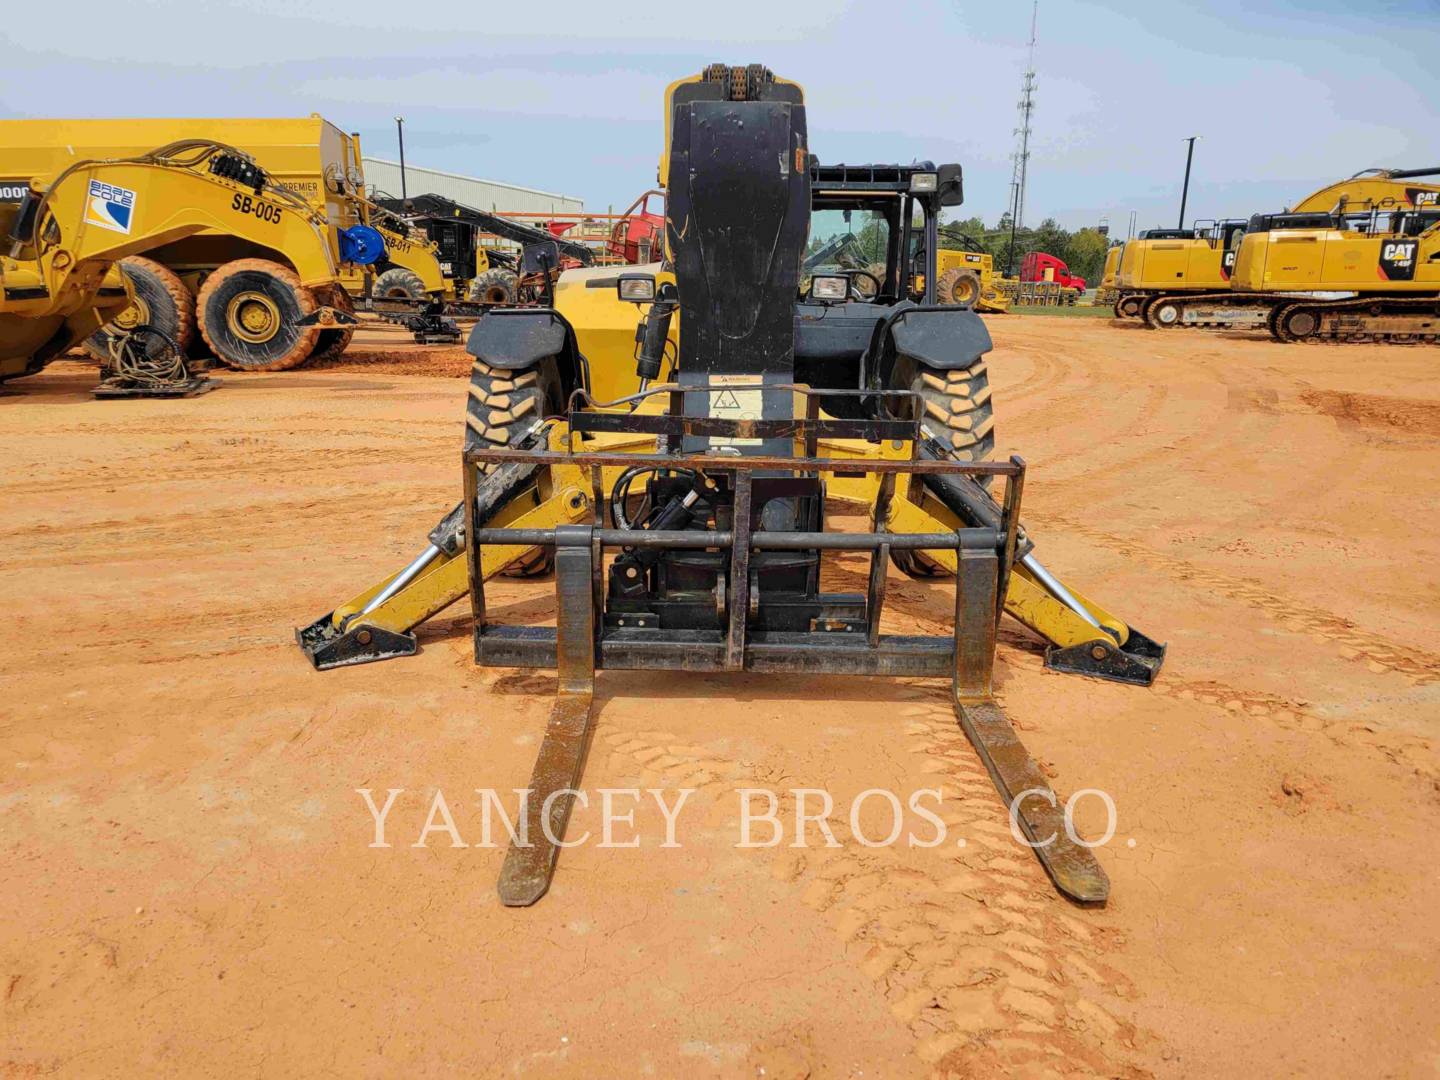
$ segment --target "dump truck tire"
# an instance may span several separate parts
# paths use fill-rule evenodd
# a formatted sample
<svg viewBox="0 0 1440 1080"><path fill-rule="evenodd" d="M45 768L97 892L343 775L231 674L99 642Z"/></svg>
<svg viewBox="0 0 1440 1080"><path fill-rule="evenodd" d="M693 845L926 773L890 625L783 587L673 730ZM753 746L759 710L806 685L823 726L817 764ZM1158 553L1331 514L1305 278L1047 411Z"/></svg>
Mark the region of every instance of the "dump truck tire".
<svg viewBox="0 0 1440 1080"><path fill-rule="evenodd" d="M298 327L296 321L318 309L316 298L290 269L269 260L241 259L224 265L209 276L199 293L196 303L200 332L216 358L232 369L255 371L286 370L304 363L314 350L321 331L318 326Z"/></svg>
<svg viewBox="0 0 1440 1080"><path fill-rule="evenodd" d="M979 298L981 290L980 279L974 272L958 268L951 268L940 275L936 282L936 298L939 303L949 305L960 305L973 307Z"/></svg>
<svg viewBox="0 0 1440 1080"><path fill-rule="evenodd" d="M561 383L554 358L546 358L530 370L516 371L492 367L477 358L474 362L466 404L465 449L504 447L517 444L537 421L560 408ZM553 552L549 549L541 549L515 562L503 571L504 576L518 578L538 577L549 573L553 567Z"/></svg>
<svg viewBox="0 0 1440 1080"><path fill-rule="evenodd" d="M187 354L193 341L196 327L196 302L177 274L160 263L142 256L132 256L121 261L121 268L132 284L137 302L109 324L87 338L83 347L89 355L103 364L110 362L109 348L113 330L126 331L138 325L149 325L175 342L183 356Z"/></svg>
<svg viewBox="0 0 1440 1080"><path fill-rule="evenodd" d="M356 330L355 325L349 325L339 328L322 328L311 355L305 360L307 364L333 360L343 354L352 341ZM338 298L331 306L353 313L354 309L352 300L344 290L337 288L334 292Z"/></svg>
<svg viewBox="0 0 1440 1080"><path fill-rule="evenodd" d="M896 388L917 390L921 396L924 412L921 418L922 430L945 447L954 459L972 462L988 462L994 454L995 440L993 405L986 360L982 355L965 368L941 371L903 357L897 367L895 382ZM946 576L950 574L920 551L891 551L891 559L895 566L909 576L919 578ZM978 477L977 482L988 488L991 477Z"/></svg>
<svg viewBox="0 0 1440 1080"><path fill-rule="evenodd" d="M427 296L423 281L419 275L413 271L402 267L393 267L379 275L374 284L374 294L375 298L392 299L425 300Z"/></svg>
<svg viewBox="0 0 1440 1080"><path fill-rule="evenodd" d="M467 299L473 302L495 305L514 304L516 296L517 276L506 269L496 267L477 275L471 282L467 294Z"/></svg>

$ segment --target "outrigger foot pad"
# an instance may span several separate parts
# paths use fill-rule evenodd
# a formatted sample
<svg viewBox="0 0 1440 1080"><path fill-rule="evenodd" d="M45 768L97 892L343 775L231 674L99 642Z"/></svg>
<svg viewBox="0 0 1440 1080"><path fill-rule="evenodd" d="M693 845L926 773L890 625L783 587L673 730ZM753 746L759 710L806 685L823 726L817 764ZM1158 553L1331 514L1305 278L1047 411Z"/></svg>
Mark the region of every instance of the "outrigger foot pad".
<svg viewBox="0 0 1440 1080"><path fill-rule="evenodd" d="M1134 685L1150 686L1162 667L1167 648L1166 644L1158 643L1146 635L1131 627L1126 642L1121 646L1110 640L1100 639L1067 647L1051 647L1045 653L1045 667L1058 672L1078 674Z"/></svg>
<svg viewBox="0 0 1440 1080"><path fill-rule="evenodd" d="M417 637L411 632L400 633L368 625L360 625L342 632L335 627L332 612L310 624L295 631L296 641L317 671L413 655L418 651Z"/></svg>

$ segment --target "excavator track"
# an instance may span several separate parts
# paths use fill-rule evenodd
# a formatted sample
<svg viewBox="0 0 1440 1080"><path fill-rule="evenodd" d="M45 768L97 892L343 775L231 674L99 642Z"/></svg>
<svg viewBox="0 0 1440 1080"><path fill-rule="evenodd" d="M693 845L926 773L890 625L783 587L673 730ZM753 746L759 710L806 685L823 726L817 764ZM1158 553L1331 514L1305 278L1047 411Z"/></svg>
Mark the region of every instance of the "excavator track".
<svg viewBox="0 0 1440 1080"><path fill-rule="evenodd" d="M1274 297L1259 293L1160 293L1143 300L1140 317L1151 329L1257 329L1263 327Z"/></svg>
<svg viewBox="0 0 1440 1080"><path fill-rule="evenodd" d="M1311 299L1300 296L1257 293L1209 293L1205 294L1157 294L1145 302L1141 318L1153 329L1267 329L1275 340L1288 343L1349 343L1440 344L1440 297L1357 297L1341 299Z"/></svg>
<svg viewBox="0 0 1440 1080"><path fill-rule="evenodd" d="M1356 298L1348 300L1300 301L1279 305L1268 320L1271 335L1281 342L1315 344L1383 343L1399 345L1440 344L1440 296L1411 298Z"/></svg>

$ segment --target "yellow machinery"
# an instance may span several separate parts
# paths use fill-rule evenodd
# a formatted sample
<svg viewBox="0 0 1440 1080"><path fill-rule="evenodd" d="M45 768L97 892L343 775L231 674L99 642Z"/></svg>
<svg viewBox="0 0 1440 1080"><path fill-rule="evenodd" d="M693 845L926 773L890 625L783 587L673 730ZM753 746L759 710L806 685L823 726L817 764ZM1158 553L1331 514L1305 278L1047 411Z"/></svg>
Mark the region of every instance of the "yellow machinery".
<svg viewBox="0 0 1440 1080"><path fill-rule="evenodd" d="M289 252L292 267L281 274L236 272L209 287L207 312L224 314L243 330L267 329L293 351L310 351L321 335L354 321L339 287L331 237L323 214L287 188L276 185L242 152L210 142L185 140L130 158L77 162L59 173L46 188L27 185L16 200L0 205L0 222L11 242L10 254L0 259L0 379L29 374L84 339L132 300L114 267L125 257L140 256L195 235L220 233ZM174 347L173 337L162 330L157 336Z"/></svg>
<svg viewBox="0 0 1440 1080"><path fill-rule="evenodd" d="M1006 313L1012 300L999 288L999 276L994 269L993 255L982 251L941 248L937 255L937 297L942 303L969 304L979 312Z"/></svg>
<svg viewBox="0 0 1440 1080"><path fill-rule="evenodd" d="M977 461L968 445L935 438L922 417L972 419L990 336L973 310L935 302L937 217L963 197L959 165L821 166L809 158L802 91L761 67L714 67L671 85L666 94L667 267L602 268L566 273L546 306L494 310L479 322L466 347L476 357L467 405L464 495L413 562L296 633L316 668L332 668L415 653L413 627L468 594L477 664L557 668L560 687L499 887L505 905L533 904L548 888L593 730L596 669L930 676L950 679L958 719L1059 890L1080 901L1104 901L1109 885L1096 859L1063 829L1049 785L990 696L997 616L1003 608L1051 641L1050 667L1147 685L1160 669L1165 649L1046 571L1019 519L1025 464ZM924 551L936 569L955 575L955 633L936 638L886 635L879 630L889 555ZM497 625L485 604L485 581L539 549L554 550L558 617L555 628ZM806 240L865 228L887 255L879 268L802 272ZM821 591L821 554L838 549L869 554L865 594ZM846 503L867 515L869 531L839 533L826 529L825 503ZM553 264L553 252L526 248L521 269ZM1003 480L998 503L978 481Z"/></svg>
<svg viewBox="0 0 1440 1080"><path fill-rule="evenodd" d="M1092 306L1112 306L1118 298L1117 275L1125 244L1110 246L1107 252L1102 272L1101 283L1092 302Z"/></svg>
<svg viewBox="0 0 1440 1080"><path fill-rule="evenodd" d="M1318 190L1285 213L1254 215L1225 247L1235 253L1228 291L1182 291L1164 286L1150 276L1127 279L1128 247L1121 271L1120 289L1148 284L1139 313L1152 328L1195 327L1265 327L1279 341L1383 341L1407 343L1440 341L1440 184L1419 179L1440 175L1440 168L1408 170L1371 170ZM1133 299L1122 295L1119 306Z"/></svg>
<svg viewBox="0 0 1440 1080"><path fill-rule="evenodd" d="M1228 288L1238 249L1244 237L1247 223L1243 218L1197 223L1189 230L1150 230L1142 232L1119 249L1118 264L1114 274L1115 314L1121 318L1148 318L1151 302L1163 296L1186 292L1211 292Z"/></svg>
<svg viewBox="0 0 1440 1080"><path fill-rule="evenodd" d="M433 245L421 234L365 199L358 138L313 114L305 119L252 119L0 120L0 193L21 191L33 181L42 186L79 160L135 159L153 147L186 139L239 147L262 167L275 185L284 185L323 221L337 271L329 282L314 287L341 286L345 295L335 294L337 305L372 294L420 299L443 296L448 288ZM310 338L307 353L281 333L275 310L254 304L207 314L206 299L233 275L252 282L267 278L266 288L284 286L298 270L300 255L281 246L279 237L205 229L150 249L143 260L128 261L123 268L135 287L136 305L116 321L120 331L142 322L164 332L185 352L201 352L196 336L226 366L256 370L282 369L343 352L353 334L353 326L326 328ZM94 356L105 357L108 337L102 332L86 343Z"/></svg>

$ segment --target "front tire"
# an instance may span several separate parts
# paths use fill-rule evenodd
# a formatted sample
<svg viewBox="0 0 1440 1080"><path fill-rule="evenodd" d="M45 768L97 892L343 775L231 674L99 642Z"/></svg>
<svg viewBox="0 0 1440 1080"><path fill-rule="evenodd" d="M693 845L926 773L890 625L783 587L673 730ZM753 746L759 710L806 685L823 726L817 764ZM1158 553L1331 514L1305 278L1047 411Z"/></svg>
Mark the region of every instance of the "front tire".
<svg viewBox="0 0 1440 1080"><path fill-rule="evenodd" d="M561 409L561 384L555 358L548 357L528 371L515 371L493 367L478 359L474 360L466 405L465 446L467 450L518 445L538 420ZM543 576L553 568L553 551L540 548L509 565L503 572L506 577L527 578Z"/></svg>
<svg viewBox="0 0 1440 1080"><path fill-rule="evenodd" d="M95 332L84 343L85 351L103 365L109 363L111 343L116 333L125 333L141 325L150 326L175 343L183 357L187 354L194 338L196 306L194 299L179 277L167 267L149 258L134 255L121 261L121 269L132 285L135 302L108 324Z"/></svg>
<svg viewBox="0 0 1440 1080"><path fill-rule="evenodd" d="M921 431L938 441L956 460L980 463L991 460L995 446L994 416L987 361L981 355L964 368L939 370L904 356L897 361L895 387L918 391L923 405ZM917 578L948 576L948 572L920 551L891 551L891 560L897 568L909 576ZM988 488L991 477L978 477L977 482Z"/></svg>
<svg viewBox="0 0 1440 1080"><path fill-rule="evenodd" d="M936 299L940 304L961 305L973 308L980 296L981 288L979 277L974 272L958 268L951 268L940 275L936 282Z"/></svg>
<svg viewBox="0 0 1440 1080"><path fill-rule="evenodd" d="M209 276L196 299L201 334L215 355L224 365L238 370L269 371L290 369L304 363L315 349L321 330L318 326L300 327L297 320L317 310L316 298L291 269L269 260L242 259L224 265Z"/></svg>

